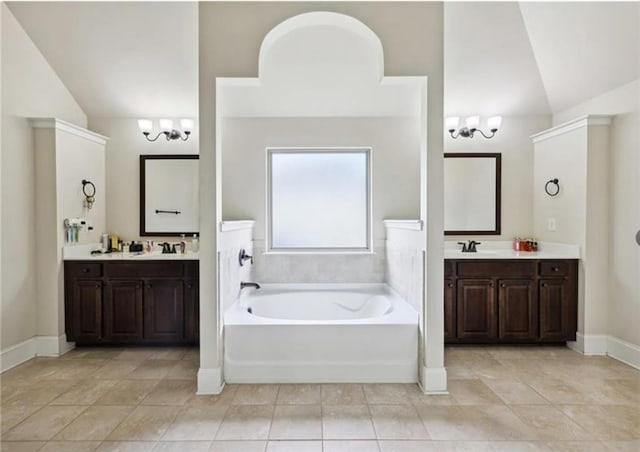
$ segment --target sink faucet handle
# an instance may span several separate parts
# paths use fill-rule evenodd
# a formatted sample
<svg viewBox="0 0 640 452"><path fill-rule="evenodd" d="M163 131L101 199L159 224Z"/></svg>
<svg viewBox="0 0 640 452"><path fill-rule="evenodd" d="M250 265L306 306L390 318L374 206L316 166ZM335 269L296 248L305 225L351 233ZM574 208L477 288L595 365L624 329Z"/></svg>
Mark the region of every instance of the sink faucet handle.
<svg viewBox="0 0 640 452"><path fill-rule="evenodd" d="M460 245L462 245L462 250L461 250L464 254L464 252L468 252L468 248L466 243L464 242L456 242Z"/></svg>

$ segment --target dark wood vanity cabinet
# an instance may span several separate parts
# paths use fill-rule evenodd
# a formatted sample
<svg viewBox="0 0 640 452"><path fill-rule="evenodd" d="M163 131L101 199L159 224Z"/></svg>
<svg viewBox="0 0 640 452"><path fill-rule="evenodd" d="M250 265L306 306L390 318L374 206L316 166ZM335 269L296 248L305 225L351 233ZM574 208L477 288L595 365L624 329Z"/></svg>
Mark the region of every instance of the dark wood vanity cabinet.
<svg viewBox="0 0 640 452"><path fill-rule="evenodd" d="M465 260L445 260L444 314L445 318L445 343L523 343L562 342L575 339L577 327L577 260Z"/></svg>
<svg viewBox="0 0 640 452"><path fill-rule="evenodd" d="M65 315L67 340L82 344L171 344L194 343L198 342L198 290L199 278L197 261L116 261L102 262L66 261L64 266L65 272Z"/></svg>

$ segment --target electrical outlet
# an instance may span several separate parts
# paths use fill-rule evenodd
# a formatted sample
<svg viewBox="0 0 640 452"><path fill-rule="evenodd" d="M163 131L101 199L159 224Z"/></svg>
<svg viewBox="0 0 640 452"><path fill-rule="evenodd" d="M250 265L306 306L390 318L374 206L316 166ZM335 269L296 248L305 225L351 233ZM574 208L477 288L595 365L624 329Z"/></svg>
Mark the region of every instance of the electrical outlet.
<svg viewBox="0 0 640 452"><path fill-rule="evenodd" d="M554 218L548 218L548 230L551 231L556 231L556 219Z"/></svg>

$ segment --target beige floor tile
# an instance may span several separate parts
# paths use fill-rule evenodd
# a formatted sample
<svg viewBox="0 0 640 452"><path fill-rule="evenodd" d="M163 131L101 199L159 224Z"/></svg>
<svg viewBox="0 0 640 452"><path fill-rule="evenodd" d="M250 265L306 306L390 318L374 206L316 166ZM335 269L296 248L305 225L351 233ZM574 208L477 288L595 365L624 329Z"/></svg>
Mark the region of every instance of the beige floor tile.
<svg viewBox="0 0 640 452"><path fill-rule="evenodd" d="M548 448L542 442L534 441L527 442L523 441L491 441L485 442L471 441L463 442L453 442L454 450L457 452L478 452L482 451L493 452L549 452Z"/></svg>
<svg viewBox="0 0 640 452"><path fill-rule="evenodd" d="M418 385L411 385L406 388L407 396L411 402L415 405L429 406L436 405L453 405L457 403L450 394L439 394L435 395L429 394L424 394Z"/></svg>
<svg viewBox="0 0 640 452"><path fill-rule="evenodd" d="M122 353L122 349L117 348L78 347L62 355L61 359L102 359L109 360L113 359L121 353Z"/></svg>
<svg viewBox="0 0 640 452"><path fill-rule="evenodd" d="M273 418L269 435L269 440L293 440L322 439L322 411L320 405L280 405L275 407Z"/></svg>
<svg viewBox="0 0 640 452"><path fill-rule="evenodd" d="M609 448L602 442L596 441L552 441L544 443L550 451L557 452L611 452ZM623 451L615 451L619 452Z"/></svg>
<svg viewBox="0 0 640 452"><path fill-rule="evenodd" d="M154 360L182 360L190 349L183 347L170 347L165 349L159 349L148 358Z"/></svg>
<svg viewBox="0 0 640 452"><path fill-rule="evenodd" d="M216 435L216 440L267 440L274 410L274 405L241 405L239 406L231 406L228 410L220 426Z"/></svg>
<svg viewBox="0 0 640 452"><path fill-rule="evenodd" d="M195 381L199 367L195 362L186 360L181 360L176 362L165 378L170 379L190 379Z"/></svg>
<svg viewBox="0 0 640 452"><path fill-rule="evenodd" d="M89 405L94 403L102 396L110 391L112 387L116 385L117 380L101 380L89 379L87 380L81 380L67 391L62 394L52 401L50 404L55 405Z"/></svg>
<svg viewBox="0 0 640 452"><path fill-rule="evenodd" d="M162 440L176 441L187 440L213 440L228 408L227 406L219 405L212 405L210 406L189 406L182 409L167 430Z"/></svg>
<svg viewBox="0 0 640 452"><path fill-rule="evenodd" d="M211 441L160 441L156 446L152 452L209 452L211 445Z"/></svg>
<svg viewBox="0 0 640 452"><path fill-rule="evenodd" d="M328 441L323 441L323 452L379 452L378 442L370 440L357 440L349 441L332 440Z"/></svg>
<svg viewBox="0 0 640 452"><path fill-rule="evenodd" d="M488 351L488 347L482 346L462 346L457 345L453 346L445 347L445 359L455 361L467 362L472 359L491 359L491 356Z"/></svg>
<svg viewBox="0 0 640 452"><path fill-rule="evenodd" d="M417 410L431 438L435 440L451 440L455 441L476 440L535 440L535 434L505 405L488 405L486 406L444 406L418 407Z"/></svg>
<svg viewBox="0 0 640 452"><path fill-rule="evenodd" d="M108 437L109 440L138 440L157 441L164 435L170 425L174 420L179 411L179 407L161 406L138 406Z"/></svg>
<svg viewBox="0 0 640 452"><path fill-rule="evenodd" d="M171 405L182 406L193 397L197 390L195 381L187 380L170 380L166 379L159 382L147 396L141 402L142 405Z"/></svg>
<svg viewBox="0 0 640 452"><path fill-rule="evenodd" d="M572 405L567 405L559 407L563 413L567 415L579 425L593 435L596 439L609 440L625 440L640 439L640 408L636 407L615 405L590 405L586 410L584 406Z"/></svg>
<svg viewBox="0 0 640 452"><path fill-rule="evenodd" d="M273 405L276 403L279 386L274 384L244 384L238 386L232 403L235 405Z"/></svg>
<svg viewBox="0 0 640 452"><path fill-rule="evenodd" d="M110 391L98 399L95 403L101 405L132 405L139 404L153 389L159 382L159 380L120 380L112 387Z"/></svg>
<svg viewBox="0 0 640 452"><path fill-rule="evenodd" d="M505 403L509 405L516 405L527 404L531 405L536 404L549 404L549 402L528 385L517 379L482 379L482 382Z"/></svg>
<svg viewBox="0 0 640 452"><path fill-rule="evenodd" d="M37 382L30 385L21 387L8 398L2 401L2 405L45 405L76 384L74 380L52 380L44 382Z"/></svg>
<svg viewBox="0 0 640 452"><path fill-rule="evenodd" d="M153 441L103 441L95 452L151 452L155 447L157 443Z"/></svg>
<svg viewBox="0 0 640 452"><path fill-rule="evenodd" d="M511 407L512 411L529 427L535 432L536 439L548 441L555 440L584 440L591 439L592 435L578 425L554 406L528 405L519 405Z"/></svg>
<svg viewBox="0 0 640 452"><path fill-rule="evenodd" d="M1 434L3 434L41 408L40 406L34 405L15 405L11 406L4 406L0 407Z"/></svg>
<svg viewBox="0 0 640 452"><path fill-rule="evenodd" d="M90 407L68 425L59 433L56 435L55 440L68 441L96 441L106 439L111 432L134 410L135 406L100 406L96 405Z"/></svg>
<svg viewBox="0 0 640 452"><path fill-rule="evenodd" d="M78 380L90 378L98 372L100 368L104 366L109 361L102 359L85 359L81 360L61 360L61 362L69 363L70 364L46 377L45 380Z"/></svg>
<svg viewBox="0 0 640 452"><path fill-rule="evenodd" d="M638 452L640 449L640 440L634 440L630 441L604 441L603 443L607 448L609 452Z"/></svg>
<svg viewBox="0 0 640 452"><path fill-rule="evenodd" d="M456 452L455 444L442 441L434 441L414 440L410 441L390 440L379 441L380 452Z"/></svg>
<svg viewBox="0 0 640 452"><path fill-rule="evenodd" d="M5 441L3 440L0 444L0 451L5 452L36 452L41 448L47 443L40 441Z"/></svg>
<svg viewBox="0 0 640 452"><path fill-rule="evenodd" d="M238 388L238 386L234 385L225 385L225 386L221 394L213 395L200 395L194 394L192 398L187 401L187 405L199 406L202 405L217 405L228 406L232 405Z"/></svg>
<svg viewBox="0 0 640 452"><path fill-rule="evenodd" d="M86 409L86 406L58 406L54 407L45 407L35 413L3 435L3 439L9 441L14 440L19 441L34 440L32 441L47 440L52 438Z"/></svg>
<svg viewBox="0 0 640 452"><path fill-rule="evenodd" d="M43 448L38 451L41 452L92 452L96 450L99 446L101 442L99 441L50 441L45 444Z"/></svg>
<svg viewBox="0 0 640 452"><path fill-rule="evenodd" d="M573 387L584 396L587 403L600 404L611 404L640 406L640 385L636 385L632 380L581 378L567 383Z"/></svg>
<svg viewBox="0 0 640 452"><path fill-rule="evenodd" d="M337 405L347 405L351 404L360 405L367 403L362 386L359 384L323 384L321 387L322 404Z"/></svg>
<svg viewBox="0 0 640 452"><path fill-rule="evenodd" d="M140 347L135 347L122 350L114 359L118 360L122 360L143 361L149 359L153 354L157 353L157 349L152 348Z"/></svg>
<svg viewBox="0 0 640 452"><path fill-rule="evenodd" d="M527 382L535 391L554 404L585 404L589 403L587 396L584 392L578 389L568 381L552 378L538 378Z"/></svg>
<svg viewBox="0 0 640 452"><path fill-rule="evenodd" d="M265 441L213 441L209 452L265 452L267 442Z"/></svg>
<svg viewBox="0 0 640 452"><path fill-rule="evenodd" d="M267 445L266 452L322 452L322 441L269 441Z"/></svg>
<svg viewBox="0 0 640 452"><path fill-rule="evenodd" d="M153 360L149 359L144 361L130 373L127 376L128 379L139 379L144 380L151 379L149 380L164 379L176 364L175 360Z"/></svg>
<svg viewBox="0 0 640 452"><path fill-rule="evenodd" d="M455 380L449 381L448 388L449 393L459 405L477 405L502 404L503 402L492 390L479 379L475 379L473 380Z"/></svg>
<svg viewBox="0 0 640 452"><path fill-rule="evenodd" d="M375 432L369 411L368 406L364 405L323 405L322 410L323 439L376 439Z"/></svg>
<svg viewBox="0 0 640 452"><path fill-rule="evenodd" d="M407 385L401 384L365 384L363 387L366 399L368 404L410 404L410 399L407 392Z"/></svg>
<svg viewBox="0 0 640 452"><path fill-rule="evenodd" d="M283 405L321 404L321 386L317 384L281 384L279 388L276 404Z"/></svg>
<svg viewBox="0 0 640 452"><path fill-rule="evenodd" d="M429 439L429 436L416 410L412 406L400 405L370 405L371 416L376 434L378 439L403 439L414 440Z"/></svg>
<svg viewBox="0 0 640 452"><path fill-rule="evenodd" d="M108 362L104 366L100 368L93 378L100 379L115 380L125 378L140 365L140 361L130 360L117 360L115 359Z"/></svg>

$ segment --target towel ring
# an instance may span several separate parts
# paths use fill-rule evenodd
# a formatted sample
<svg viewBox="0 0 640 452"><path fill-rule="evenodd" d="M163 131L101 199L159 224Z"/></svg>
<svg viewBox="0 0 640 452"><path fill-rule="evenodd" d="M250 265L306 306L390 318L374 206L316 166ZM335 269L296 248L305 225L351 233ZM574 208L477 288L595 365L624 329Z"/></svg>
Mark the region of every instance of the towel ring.
<svg viewBox="0 0 640 452"><path fill-rule="evenodd" d="M93 204L95 201L95 196L96 190L95 186L91 181L83 179L82 184L83 188L82 188L85 199L85 206L89 209L91 209ZM90 186L89 191L90 191L88 194L87 186Z"/></svg>
<svg viewBox="0 0 640 452"><path fill-rule="evenodd" d="M549 180L545 185L545 192L550 196L552 197L557 196L560 190L559 182L558 178L556 178Z"/></svg>

